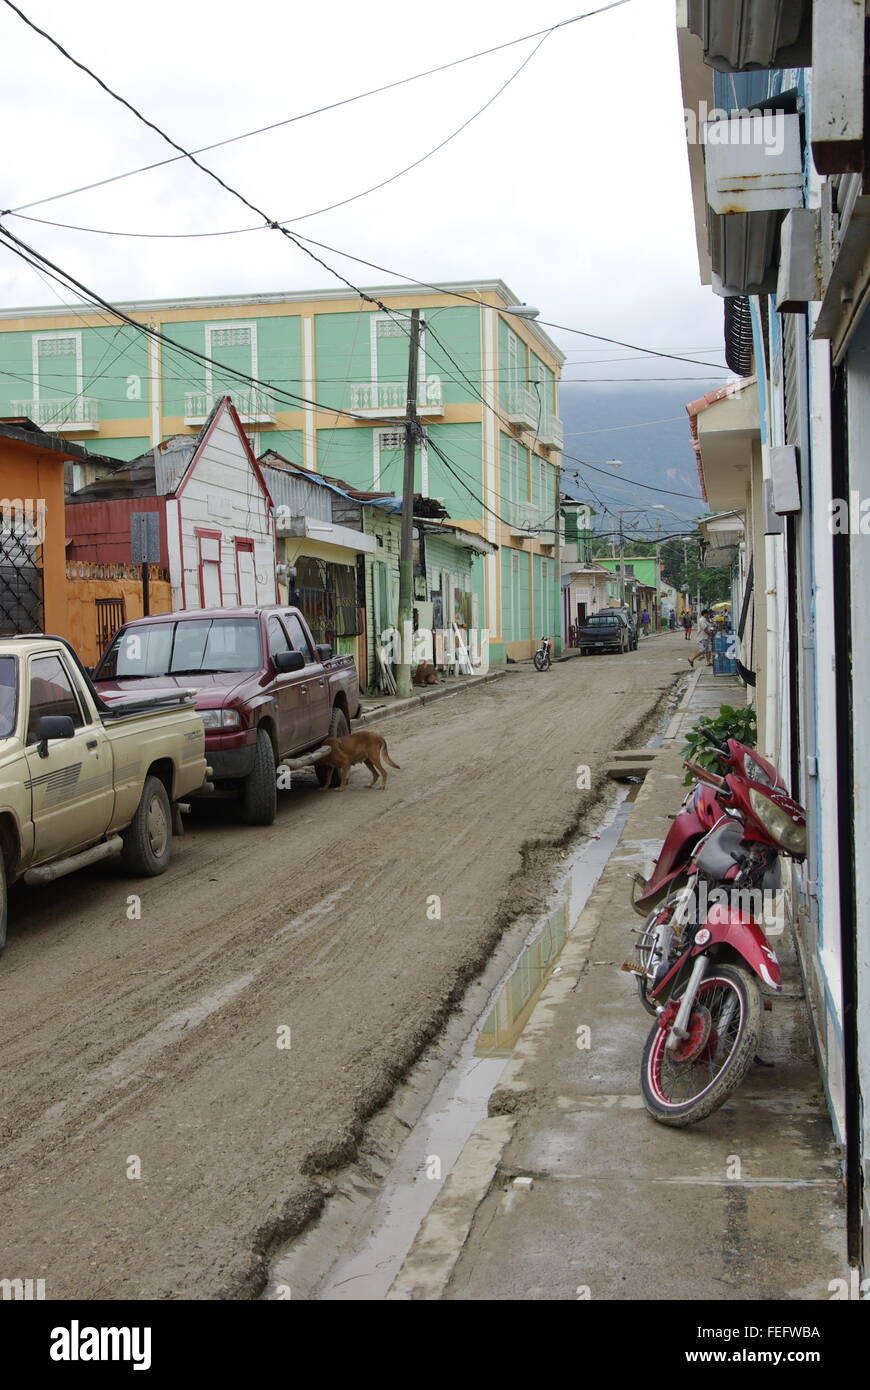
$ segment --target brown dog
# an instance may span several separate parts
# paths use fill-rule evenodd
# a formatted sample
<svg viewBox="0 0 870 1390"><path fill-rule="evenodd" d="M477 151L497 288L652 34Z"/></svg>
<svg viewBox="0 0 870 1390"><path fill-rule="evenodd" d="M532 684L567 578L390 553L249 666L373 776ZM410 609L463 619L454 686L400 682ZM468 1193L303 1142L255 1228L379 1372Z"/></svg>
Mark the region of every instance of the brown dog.
<svg viewBox="0 0 870 1390"><path fill-rule="evenodd" d="M413 677L412 684L416 686L430 685L434 685L439 683L438 673L435 667L430 662L421 661L416 668Z"/></svg>
<svg viewBox="0 0 870 1390"><path fill-rule="evenodd" d="M379 774L382 778L381 789L386 789L387 774L380 761L381 757L393 768L400 768L389 756L385 740L380 734L365 730L351 735L326 738L323 742L332 749L330 756L318 760L317 767L338 769L341 775L338 790L347 786L349 767L363 761L372 773L371 787L376 786ZM330 776L324 783L321 790L326 790L333 780Z"/></svg>

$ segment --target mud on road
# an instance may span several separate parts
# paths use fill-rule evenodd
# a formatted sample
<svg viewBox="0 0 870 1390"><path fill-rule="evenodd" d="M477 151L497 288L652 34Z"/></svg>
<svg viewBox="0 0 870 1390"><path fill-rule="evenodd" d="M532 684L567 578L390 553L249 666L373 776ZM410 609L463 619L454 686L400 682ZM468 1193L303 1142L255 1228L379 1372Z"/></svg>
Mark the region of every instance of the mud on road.
<svg viewBox="0 0 870 1390"><path fill-rule="evenodd" d="M282 793L272 828L240 828L231 802L207 804L189 819L168 872L158 879L130 881L110 862L42 889L13 890L8 947L0 962L0 1204L0 1276L45 1278L47 1298L239 1299L256 1295L265 1282L268 1254L316 1216L331 1186L330 1174L355 1156L366 1124L442 1026L510 920L540 896L540 874L595 801L607 753L630 740L663 699L682 663L682 638L665 635L642 644L636 653L568 661L541 675L523 664L492 683L376 723L397 763L386 792L369 790L367 770L354 769L347 790L320 793L312 778ZM576 768L591 767L592 789L577 791ZM426 914L433 895L440 897L440 920ZM127 900L141 897L141 917Z"/></svg>

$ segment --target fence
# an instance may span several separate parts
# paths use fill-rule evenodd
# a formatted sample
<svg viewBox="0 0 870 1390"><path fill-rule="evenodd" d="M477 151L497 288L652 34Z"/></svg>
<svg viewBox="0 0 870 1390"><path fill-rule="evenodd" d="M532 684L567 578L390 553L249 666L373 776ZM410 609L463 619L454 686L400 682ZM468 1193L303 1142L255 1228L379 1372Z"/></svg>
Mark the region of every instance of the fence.
<svg viewBox="0 0 870 1390"><path fill-rule="evenodd" d="M66 565L68 612L68 636L84 664L94 666L120 626L126 621L143 616L141 571L139 567L121 564L102 564L87 562L74 562ZM172 610L171 587L166 570L156 565L149 567L149 605L151 613L164 613Z"/></svg>

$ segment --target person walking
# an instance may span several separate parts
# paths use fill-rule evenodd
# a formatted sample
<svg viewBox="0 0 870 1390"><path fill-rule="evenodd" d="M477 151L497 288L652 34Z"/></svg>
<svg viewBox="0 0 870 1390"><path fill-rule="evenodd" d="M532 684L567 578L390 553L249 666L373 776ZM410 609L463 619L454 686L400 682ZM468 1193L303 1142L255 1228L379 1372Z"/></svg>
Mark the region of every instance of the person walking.
<svg viewBox="0 0 870 1390"><path fill-rule="evenodd" d="M693 656L686 659L693 669L696 660L704 656L706 666L712 665L712 639L714 628L711 610L706 610L701 613L698 625L697 653Z"/></svg>
<svg viewBox="0 0 870 1390"><path fill-rule="evenodd" d="M683 627L685 640L690 640L693 624L691 611L685 610L682 616L681 622Z"/></svg>
<svg viewBox="0 0 870 1390"><path fill-rule="evenodd" d="M651 619L649 611L644 609L641 616L641 621L643 636L646 638L649 634Z"/></svg>
<svg viewBox="0 0 870 1390"><path fill-rule="evenodd" d="M669 614L668 621L669 630L672 632L676 630L676 618L675 611L671 610Z"/></svg>

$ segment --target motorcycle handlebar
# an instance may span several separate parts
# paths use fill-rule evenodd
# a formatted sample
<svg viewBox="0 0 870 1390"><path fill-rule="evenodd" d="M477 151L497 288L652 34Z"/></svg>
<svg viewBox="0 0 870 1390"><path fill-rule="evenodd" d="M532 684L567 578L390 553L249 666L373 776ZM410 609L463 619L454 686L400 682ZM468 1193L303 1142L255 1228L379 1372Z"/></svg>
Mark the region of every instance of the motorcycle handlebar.
<svg viewBox="0 0 870 1390"><path fill-rule="evenodd" d="M684 765L698 780L704 782L718 789L726 788L725 778L718 775L710 770L690 761L686 761Z"/></svg>

